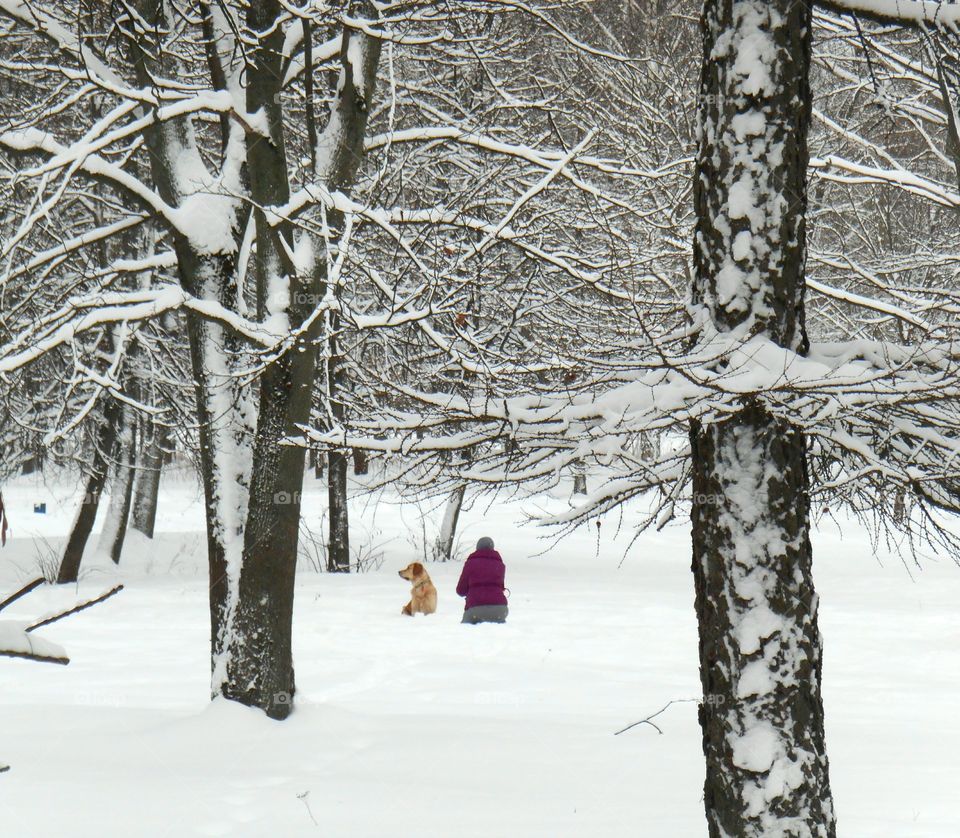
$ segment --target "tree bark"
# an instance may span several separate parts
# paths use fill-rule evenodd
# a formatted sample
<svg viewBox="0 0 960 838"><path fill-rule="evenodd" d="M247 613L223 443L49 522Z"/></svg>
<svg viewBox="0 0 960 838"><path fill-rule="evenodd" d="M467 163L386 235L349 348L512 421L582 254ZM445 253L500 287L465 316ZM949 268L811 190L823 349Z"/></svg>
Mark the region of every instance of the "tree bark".
<svg viewBox="0 0 960 838"><path fill-rule="evenodd" d="M747 400L740 411L724 423L691 426L693 481L692 539L703 697L700 712L706 768L704 799L710 838L759 838L772 835L834 838L836 830L828 773L821 692L821 649L809 532L809 489L804 434ZM810 106L809 82L811 5L801 0L706 0L703 13L704 57L701 81L701 130L695 182L694 302L705 309L706 329L762 336L802 354L807 348L803 310L807 147Z"/></svg>
<svg viewBox="0 0 960 838"><path fill-rule="evenodd" d="M264 710L272 718L283 719L291 712L295 686L291 647L292 619L305 448L282 444L283 439L298 436L298 427L309 422L312 407L320 320L316 320L289 349L270 363L261 375L258 416L238 594L232 628L228 635L227 674L221 688L224 696ZM247 7L247 24L250 31L262 33L247 61L247 112L264 112L270 129L270 141L248 137L247 161L254 207L283 205L289 198L287 162L283 141L283 116L281 100L283 33L277 22L285 10L277 0L262 0ZM366 121L372 97L380 43L345 28L342 35L340 85L332 119L337 129L329 138L329 171L322 173L330 190L344 190L353 182L362 155ZM289 302L286 311L292 329L302 325L326 292L326 255L315 253L312 272L304 276L288 255L297 247L290 222L272 226L261 209L254 209L257 232L256 273L259 314L264 317L276 283L285 283ZM331 460L331 475L342 473L345 487L347 456L338 453ZM334 213L327 213L333 230L340 226ZM359 50L352 49L351 37L361 38Z"/></svg>
<svg viewBox="0 0 960 838"><path fill-rule="evenodd" d="M347 494L348 458L345 452L338 450L332 450L327 454L328 470L328 505L329 533L327 549L327 572L350 572L348 501Z"/></svg>
<svg viewBox="0 0 960 838"><path fill-rule="evenodd" d="M136 419L131 408L124 406L120 412L117 457L109 506L100 537L99 550L107 553L115 564L119 563L125 539L132 498L136 455L135 450L136 435L135 430Z"/></svg>
<svg viewBox="0 0 960 838"><path fill-rule="evenodd" d="M348 506L348 451L344 449L330 449L327 454L328 472L328 515L329 535L327 549L327 572L350 572L350 562ZM340 327L339 318L334 311L327 315L325 345L327 351L324 399L330 416L336 422L342 423L345 416L344 406L339 394L344 390L343 373L338 351L337 333ZM340 294L334 289L335 296Z"/></svg>
<svg viewBox="0 0 960 838"><path fill-rule="evenodd" d="M201 461L207 514L212 653L212 693L262 709L273 718L288 716L295 688L291 649L292 614L304 459L303 447L281 444L310 419L320 320L300 334L295 343L266 366L259 378L259 395L230 374L241 356L236 336L190 312L187 316L191 361L197 395ZM246 4L243 80L246 112L262 114L270 135L246 134L246 175L257 237L254 261L257 316L285 316L292 331L302 326L326 292L326 254L314 253L312 268L291 254L300 252L291 221L272 224L263 208L285 205L290 197L289 168L284 142L282 88L285 6L277 0L257 0ZM318 175L330 191L347 191L359 167L379 56L379 41L345 28L342 36L340 81L331 119L323 138L324 170ZM183 234L172 231L182 285L197 298L216 300L232 311L238 306L236 250L199 251ZM179 159L203 166L188 117L152 123L146 132L155 187L168 205L180 205ZM131 53L140 83L149 87L158 69L174 75L178 67L154 67L156 60L176 63L175 54L158 48L153 29L131 25ZM222 69L223 54L215 40L230 41L233 31L218 32L213 6L204 17L210 67ZM166 33L165 5L139 0L138 13ZM239 127L223 123L225 142L232 142ZM327 226L335 232L343 219L328 211ZM214 88L223 90L224 80L218 72L211 75ZM237 216L231 219L235 241L242 223Z"/></svg>
<svg viewBox="0 0 960 838"><path fill-rule="evenodd" d="M163 427L148 420L143 423L144 432L143 436L147 437L142 446L141 458L138 464L132 507L130 527L151 539L154 537L161 474L163 463Z"/></svg>
<svg viewBox="0 0 960 838"><path fill-rule="evenodd" d="M448 499L436 544L435 555L441 561L449 561L452 557L453 546L456 534L456 530L466 491L466 484L461 484L452 491Z"/></svg>
<svg viewBox="0 0 960 838"><path fill-rule="evenodd" d="M102 492L108 472L107 458L114 448L116 437L116 427L120 408L118 403L111 399L105 408L95 435L90 470L87 479L83 496L62 556L57 578L57 584L73 583L77 581L84 551L95 521Z"/></svg>
<svg viewBox="0 0 960 838"><path fill-rule="evenodd" d="M243 521L247 508L251 464L250 451L255 416L247 394L234 376L241 347L237 335L191 311L185 316L197 412L200 468L204 492L209 577L212 695L219 695L226 675L227 639L231 629L241 560ZM171 235L181 286L196 298L214 300L231 311L237 306L236 254L233 250L213 252L196 250L188 238L175 229ZM188 117L152 122L144 131L153 183L160 197L171 206L178 206L185 197L180 191L182 183L177 174L184 162L202 164ZM151 26L130 26L119 30L127 35L131 61L139 85L151 87L157 77L175 77L180 70L175 53L161 48L160 37L173 24L166 19L167 5L145 0L136 0L135 10ZM239 219L232 218L236 238Z"/></svg>
<svg viewBox="0 0 960 838"><path fill-rule="evenodd" d="M353 465L354 475L364 475L368 474L369 468L369 457L366 450L359 448L352 449Z"/></svg>

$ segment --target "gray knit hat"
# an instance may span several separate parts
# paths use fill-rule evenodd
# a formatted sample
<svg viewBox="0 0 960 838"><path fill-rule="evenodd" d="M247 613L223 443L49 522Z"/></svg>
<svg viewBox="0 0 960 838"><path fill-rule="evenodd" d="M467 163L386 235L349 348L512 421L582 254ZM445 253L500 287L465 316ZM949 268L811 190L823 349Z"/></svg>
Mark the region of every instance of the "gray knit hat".
<svg viewBox="0 0 960 838"><path fill-rule="evenodd" d="M476 549L479 551L484 550L494 550L494 541L489 537L482 537L478 540Z"/></svg>

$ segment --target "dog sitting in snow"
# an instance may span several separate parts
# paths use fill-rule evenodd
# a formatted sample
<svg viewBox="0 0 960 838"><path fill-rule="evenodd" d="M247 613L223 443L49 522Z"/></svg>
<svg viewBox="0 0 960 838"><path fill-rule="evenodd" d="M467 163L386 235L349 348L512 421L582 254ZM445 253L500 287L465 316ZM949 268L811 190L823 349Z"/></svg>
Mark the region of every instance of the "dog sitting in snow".
<svg viewBox="0 0 960 838"><path fill-rule="evenodd" d="M412 616L417 613L430 614L436 612L437 602L437 591L423 565L415 561L399 572L399 576L411 582L412 586L410 602L403 607L401 614Z"/></svg>

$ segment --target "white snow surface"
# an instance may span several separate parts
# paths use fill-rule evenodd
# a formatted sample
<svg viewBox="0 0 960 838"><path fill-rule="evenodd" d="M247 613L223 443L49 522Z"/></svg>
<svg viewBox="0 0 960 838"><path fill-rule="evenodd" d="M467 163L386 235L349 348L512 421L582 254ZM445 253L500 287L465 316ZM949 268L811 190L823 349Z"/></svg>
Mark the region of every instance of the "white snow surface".
<svg viewBox="0 0 960 838"><path fill-rule="evenodd" d="M467 499L455 554L461 559L480 535L491 535L506 558L511 613L507 625L462 626L454 587L461 563L427 565L440 593L438 613L411 619L399 615L410 588L395 572L422 554L421 511L432 542L445 502L398 505L394 495L354 497L350 514L355 548L384 555L380 569L347 577L315 573L306 557L298 579L293 641L298 688L295 713L283 723L226 701L209 702L208 622L201 493L194 479L171 470L164 479L155 541L130 534L119 571L88 554L79 586L42 587L5 609L1 618L21 623L103 592L119 576L127 588L109 601L43 629L44 637L71 650L66 668L0 657L0 762L12 765L0 778L0 831L14 838L221 836L359 838L476 836L566 838L636 836L695 838L707 835L702 806L703 763L695 702L676 702L654 720L664 733L644 724L616 737L613 732L658 711L669 701L700 696L688 529L683 525L642 536L619 566L639 508L605 516L598 536L594 526L554 544L524 519L524 511L564 509L571 489L524 499ZM831 778L841 833L858 838L957 838L960 822L955 797L960 728L955 709L960 683L960 571L949 559L906 568L886 552L875 553L866 534L852 521L823 518L813 537L825 649L823 674ZM36 572L37 554L62 545L78 495L67 481L29 476L2 486L14 536L0 552L0 593L10 593ZM794 780L771 735L756 727L738 744L738 762L773 766L755 805ZM320 533L325 493L311 478L304 490L305 523ZM46 516L32 511L46 501Z"/></svg>

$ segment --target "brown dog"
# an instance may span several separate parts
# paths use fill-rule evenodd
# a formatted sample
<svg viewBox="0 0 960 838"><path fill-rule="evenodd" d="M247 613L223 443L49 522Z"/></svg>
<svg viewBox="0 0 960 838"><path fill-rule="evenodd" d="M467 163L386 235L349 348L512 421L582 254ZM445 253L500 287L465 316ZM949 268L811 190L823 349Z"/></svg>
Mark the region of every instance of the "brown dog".
<svg viewBox="0 0 960 838"><path fill-rule="evenodd" d="M437 591L423 565L415 561L399 572L399 576L411 582L412 584L411 598L409 603L403 607L401 614L412 616L417 613L430 614L436 612L437 602Z"/></svg>

